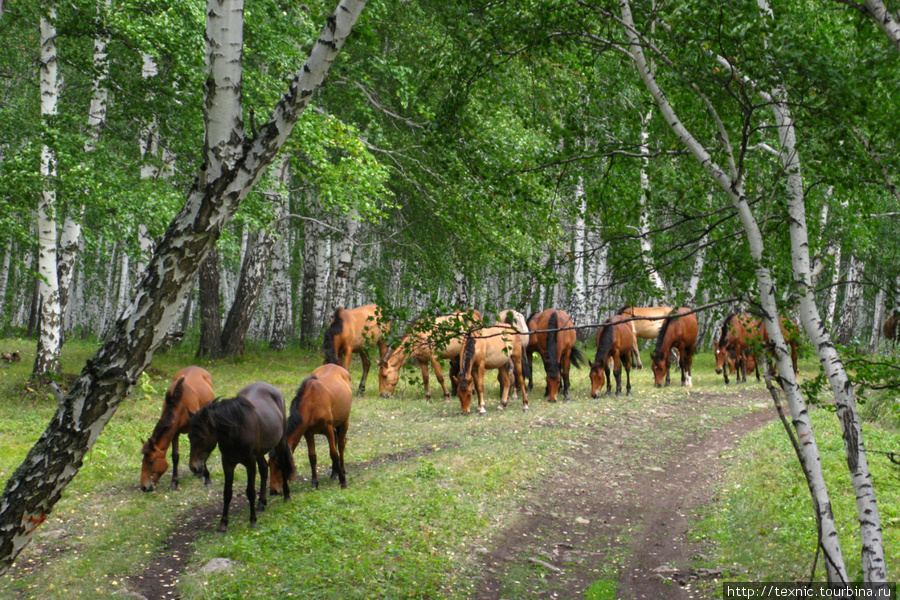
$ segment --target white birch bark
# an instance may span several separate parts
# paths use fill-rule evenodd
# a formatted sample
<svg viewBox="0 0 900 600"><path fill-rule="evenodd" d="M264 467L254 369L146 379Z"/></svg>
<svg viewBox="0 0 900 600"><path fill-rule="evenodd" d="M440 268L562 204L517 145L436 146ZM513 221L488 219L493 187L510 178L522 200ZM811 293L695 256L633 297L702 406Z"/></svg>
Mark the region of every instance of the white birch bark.
<svg viewBox="0 0 900 600"><path fill-rule="evenodd" d="M891 43L900 51L900 26L897 15L890 12L881 0L865 0L865 9L861 11L872 19L882 31Z"/></svg>
<svg viewBox="0 0 900 600"><path fill-rule="evenodd" d="M178 304L223 228L280 150L301 114L318 88L365 5L363 0L341 0L312 49L306 62L290 83L287 90L256 138L244 145L240 166L201 187L198 181L188 193L184 207L173 220L153 257L128 309L120 316L107 342L87 364L69 392L60 402L55 416L23 462L8 480L0 504L0 575L5 574L18 554L30 541L78 470L85 456L149 362L177 314Z"/></svg>
<svg viewBox="0 0 900 600"><path fill-rule="evenodd" d="M125 307L129 297L130 289L130 257L127 251L123 248L120 254L119 282L117 299L115 309L116 315L121 314Z"/></svg>
<svg viewBox="0 0 900 600"><path fill-rule="evenodd" d="M0 266L0 320L4 319L6 315L5 309L6 305L6 293L8 285L10 272L11 257L14 247L14 241L11 235L4 256L2 266Z"/></svg>
<svg viewBox="0 0 900 600"><path fill-rule="evenodd" d="M330 321L333 312L328 310L331 275L331 264L332 244L329 235L318 235L316 242L315 265L316 280L315 295L314 299L315 305L316 322L320 328L326 327Z"/></svg>
<svg viewBox="0 0 900 600"><path fill-rule="evenodd" d="M840 319L837 320L834 332L834 336L838 343L846 345L850 344L855 334L859 329L858 325L861 320L862 301L863 291L860 281L862 276L863 267L862 263L856 256L851 254L849 264Z"/></svg>
<svg viewBox="0 0 900 600"><path fill-rule="evenodd" d="M348 307L350 288L350 273L353 261L355 246L355 238L359 229L360 225L358 212L354 209L345 217L345 234L337 243L337 248L335 254L336 264L333 279L332 304L335 308L341 306Z"/></svg>
<svg viewBox="0 0 900 600"><path fill-rule="evenodd" d="M826 322L830 323L834 322L838 296L840 275L840 271L842 256L842 250L840 242L835 240L834 243L829 245L827 252L832 258L833 266L831 284L829 289L828 300L826 311Z"/></svg>
<svg viewBox="0 0 900 600"><path fill-rule="evenodd" d="M649 167L649 123L653 114L652 108L645 115L641 114L641 128L639 152L642 156L640 163L640 188L639 205L640 209L638 230L642 260L645 266L645 270L651 283L657 292L659 301L666 299L665 286L652 261L653 247L649 236L650 218L647 206L650 189L650 183L647 171Z"/></svg>
<svg viewBox="0 0 900 600"><path fill-rule="evenodd" d="M737 210L746 233L752 256L756 264L755 271L760 291L760 300L771 341L774 345L776 361L784 383L784 391L790 406L794 427L802 443L801 454L811 493L815 499L822 529L822 545L829 581L848 582L847 573L832 513L831 505L821 466L821 461L806 406L794 375L789 353L779 326L774 286L770 273L763 261L763 241L758 224L750 209L741 181L736 178L738 172L732 153L728 154L731 177L715 162L704 147L687 129L677 116L651 73L644 56L642 42L634 25L629 0L620 0L621 14L629 44L629 51L643 82L673 133L709 175L726 193ZM720 126L721 141L730 151L730 143L724 128Z"/></svg>
<svg viewBox="0 0 900 600"><path fill-rule="evenodd" d="M273 246L270 266L272 294L272 305L270 336L270 348L277 350L283 350L290 332L292 320L291 316L290 283L288 275L288 244L287 225L284 218L287 213L287 198L286 194L290 184L289 158L285 156L282 160L280 171L277 178L285 191L273 196L276 209L276 239Z"/></svg>
<svg viewBox="0 0 900 600"><path fill-rule="evenodd" d="M56 184L57 168L57 157L54 149L45 141L41 154L41 165L42 191L37 210L39 292L41 300L39 335L33 371L33 375L42 375L48 372L59 372L59 359L61 348L61 315L57 266ZM56 40L56 4L50 4L40 16L40 61L39 65L40 79L41 113L44 122L49 128L57 112L58 98L58 70Z"/></svg>
<svg viewBox="0 0 900 600"><path fill-rule="evenodd" d="M207 26L206 31L208 76L205 113L206 143L204 148L205 176L208 181L219 177L224 170L233 168L241 146L234 141L243 139L242 82L243 26L244 0L207 0Z"/></svg>
<svg viewBox="0 0 900 600"><path fill-rule="evenodd" d="M98 337L105 337L105 333L113 310L113 295L116 291L116 287L113 283L116 272L116 256L119 248L119 244L115 243L112 248L109 262L107 264L108 267L106 280L106 284L103 289L104 293L103 309L100 320L98 321L95 333Z"/></svg>
<svg viewBox="0 0 900 600"><path fill-rule="evenodd" d="M882 331L882 325L884 318L884 290L879 288L875 301L873 313L873 325L869 345L870 351L874 353L877 349Z"/></svg>
<svg viewBox="0 0 900 600"><path fill-rule="evenodd" d="M583 177L579 175L574 191L575 200L574 204L576 212L574 225L573 246L573 281L570 308L573 320L577 324L585 323L587 315L586 309L587 287L586 279L585 222L585 217L587 210L587 205ZM503 306L510 305L504 301Z"/></svg>

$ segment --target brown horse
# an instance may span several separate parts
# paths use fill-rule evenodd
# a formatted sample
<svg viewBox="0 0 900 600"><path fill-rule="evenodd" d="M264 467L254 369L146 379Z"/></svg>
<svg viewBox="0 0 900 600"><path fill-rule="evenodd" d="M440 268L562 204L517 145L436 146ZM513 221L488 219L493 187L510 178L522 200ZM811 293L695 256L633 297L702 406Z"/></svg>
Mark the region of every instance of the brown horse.
<svg viewBox="0 0 900 600"><path fill-rule="evenodd" d="M683 307L669 313L673 315L666 319L657 337L655 349L651 357L655 383L657 387L661 387L665 379L665 386L670 384L668 357L672 349L677 350L681 372L682 387L692 387L691 372L692 361L698 332L698 324L696 316L692 314L690 308Z"/></svg>
<svg viewBox="0 0 900 600"><path fill-rule="evenodd" d="M645 307L623 306L617 313L627 317L655 317L646 319L635 319L630 321L634 336L633 356L635 363L635 367L639 370L643 368L638 345L637 339L656 339L665 321L658 317L663 317L670 314L674 310L670 307L661 306L655 307Z"/></svg>
<svg viewBox="0 0 900 600"><path fill-rule="evenodd" d="M312 476L311 481L313 488L318 488L316 447L314 436L318 434L327 437L332 464L331 479L338 478L343 489L347 487L346 474L344 464L344 453L352 403L352 394L349 372L340 365L321 365L302 382L295 397L291 402L286 430L287 443L292 454L303 436L306 440ZM284 479L275 457L270 457L269 466L271 474L270 489L273 494L281 494Z"/></svg>
<svg viewBox="0 0 900 600"><path fill-rule="evenodd" d="M900 326L900 310L894 310L891 315L887 317L883 324L883 334L890 347L895 348L900 337Z"/></svg>
<svg viewBox="0 0 900 600"><path fill-rule="evenodd" d="M791 351L791 358L793 369L795 376L799 375L798 360L798 349L800 342L800 334L799 329L795 323L790 319L782 316L779 320L780 327L784 338ZM777 373L774 357L774 344L771 343L765 323L761 321L759 331L759 335L762 342L762 346L773 360L770 361L770 371L773 375ZM749 371L757 368L757 358L755 353L750 353L746 358Z"/></svg>
<svg viewBox="0 0 900 600"><path fill-rule="evenodd" d="M633 353L634 337L633 329L628 322L622 322L626 317L618 314L607 319L602 326L598 329L596 342L597 348L594 361L590 366L591 394L592 398L599 398L604 381L607 388L606 396L611 396L611 382L609 361L613 360L613 371L616 381L616 397L621 395L621 368L625 367L627 384L626 389L626 396L631 396L630 372L631 368L631 357Z"/></svg>
<svg viewBox="0 0 900 600"><path fill-rule="evenodd" d="M379 391L381 396L386 398L392 395L399 380L400 367L412 356L418 363L422 372L426 400L431 398L428 365L430 363L442 389L445 401L450 398L438 359L451 359L451 378L458 373L458 358L463 348L465 334L457 332L479 325L481 321L481 314L477 310L457 311L450 315L441 316L427 322L417 324L412 331L404 335L397 347L388 351L379 363Z"/></svg>
<svg viewBox="0 0 900 600"><path fill-rule="evenodd" d="M520 340L522 347L524 358L530 341L530 330L527 324L527 320L523 314L513 309L505 309L498 312L496 324L501 324L505 323L513 326L520 334ZM524 375L527 380L531 379L532 375L530 370L531 366L526 357ZM507 365L508 374L512 380L514 377L514 367L511 360ZM517 390L514 386L511 391L511 400L518 400ZM500 376L498 372L498 384L500 380Z"/></svg>
<svg viewBox="0 0 900 600"><path fill-rule="evenodd" d="M729 378L728 367L733 367L737 383L746 382L746 375L749 364L756 365L755 354L752 349L753 342L759 340L761 335L761 320L752 315L746 314L738 315L731 312L723 321L719 339L715 342L716 374L723 374L725 383L729 385ZM757 381L759 379L758 368L756 370ZM752 360L748 360L752 355Z"/></svg>
<svg viewBox="0 0 900 600"><path fill-rule="evenodd" d="M165 396L162 413L149 439L144 443L141 451L143 455L140 490L147 492L152 491L168 468L166 452L171 444L172 464L173 471L170 489L175 491L178 487L179 442L180 434L188 434L190 427L190 415L213 401L214 397L210 373L200 367L192 366L181 370L176 374L170 387ZM210 484L209 471L203 473L206 486Z"/></svg>
<svg viewBox="0 0 900 600"><path fill-rule="evenodd" d="M513 326L506 324L500 324L473 331L467 338L462 357L457 388L463 414L469 414L473 386L477 394L479 413L483 415L486 411L484 400L484 378L486 369L498 369L500 373L501 397L500 409L507 407L510 388L515 384L522 396L523 410L527 412L529 408L525 388L524 372L521 336ZM506 367L511 360L513 364L513 377L511 378Z"/></svg>
<svg viewBox="0 0 900 600"><path fill-rule="evenodd" d="M285 481L284 490L285 502L291 496L286 482L294 475L292 459L285 435L285 409L283 396L278 389L264 382L258 382L241 389L234 399L216 400L201 409L191 417L189 437L191 449L190 454L190 467L193 474L199 475L205 471L207 459L218 444L221 454L225 480L223 494L223 511L218 531L227 532L229 509L233 494L234 470L238 464L243 464L247 472L247 494L250 510L250 528L256 528L257 510L263 511L267 503L268 485L268 466L265 453L271 452L276 456ZM258 468L260 473L259 503L257 507L255 483Z"/></svg>
<svg viewBox="0 0 900 600"><path fill-rule="evenodd" d="M569 372L571 364L580 369L580 364L585 362L584 357L576 346L577 337L571 317L562 310L548 309L534 316L529 326L532 331L529 342L542 355L546 375L547 395L550 402L556 402L561 382L564 399L568 399L570 385Z"/></svg>
<svg viewBox="0 0 900 600"><path fill-rule="evenodd" d="M336 308L331 324L324 334L323 347L326 364L339 364L349 371L353 353L358 353L362 361L363 370L357 393L363 396L370 365L367 347L370 343L378 344L379 358L383 359L387 349L384 337L390 330L390 322L380 320L378 306L371 304L352 309Z"/></svg>

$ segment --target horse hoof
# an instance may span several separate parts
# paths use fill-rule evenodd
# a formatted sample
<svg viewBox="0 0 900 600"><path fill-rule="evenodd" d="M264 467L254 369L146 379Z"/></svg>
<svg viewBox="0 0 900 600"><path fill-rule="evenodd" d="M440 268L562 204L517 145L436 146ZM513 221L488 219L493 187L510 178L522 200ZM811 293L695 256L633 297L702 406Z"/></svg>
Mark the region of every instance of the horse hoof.
<svg viewBox="0 0 900 600"><path fill-rule="evenodd" d="M212 486L212 481L210 480L205 480L204 485L206 487L208 487Z"/></svg>
<svg viewBox="0 0 900 600"><path fill-rule="evenodd" d="M256 521L251 521L249 526L251 530L252 529L258 529L258 526Z"/></svg>
<svg viewBox="0 0 900 600"><path fill-rule="evenodd" d="M173 482L170 486L170 490L173 491L177 491L178 489L178 484L175 482Z"/></svg>
<svg viewBox="0 0 900 600"><path fill-rule="evenodd" d="M341 489L347 489L348 486L346 482L341 482Z"/></svg>
<svg viewBox="0 0 900 600"><path fill-rule="evenodd" d="M528 406L524 406L523 408L523 412L530 412L530 408Z"/></svg>
<svg viewBox="0 0 900 600"><path fill-rule="evenodd" d="M220 523L220 524L217 529L217 533L222 534L227 533L227 524L225 523Z"/></svg>

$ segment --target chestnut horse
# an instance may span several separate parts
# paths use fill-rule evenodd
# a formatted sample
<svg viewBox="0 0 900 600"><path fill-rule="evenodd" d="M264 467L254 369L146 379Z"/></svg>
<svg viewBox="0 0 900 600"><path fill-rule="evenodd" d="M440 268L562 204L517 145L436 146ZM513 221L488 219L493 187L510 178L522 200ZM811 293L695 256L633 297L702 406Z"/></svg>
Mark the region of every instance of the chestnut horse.
<svg viewBox="0 0 900 600"><path fill-rule="evenodd" d="M452 314L438 317L430 321L430 327L422 327L428 323L419 323L403 337L397 347L388 351L379 363L379 391L381 396L386 398L392 395L399 380L400 369L409 357L415 358L421 368L426 399L431 399L428 365L430 363L442 389L445 401L450 398L438 359L443 358L451 359L451 388L453 376L459 374L458 358L462 351L466 333L457 333L481 323L481 315L476 309L468 311L457 311Z"/></svg>
<svg viewBox="0 0 900 600"><path fill-rule="evenodd" d="M371 304L352 309L336 308L331 324L324 334L323 347L326 364L339 364L349 371L353 353L359 354L363 369L357 393L363 396L370 365L367 347L370 343L378 344L379 358L383 359L387 349L384 337L390 330L390 321L380 321L378 306Z"/></svg>
<svg viewBox="0 0 900 600"><path fill-rule="evenodd" d="M287 443L292 454L298 445L301 437L305 437L312 476L311 481L313 488L318 488L316 447L314 437L317 433L326 437L332 462L331 479L338 478L343 489L347 487L346 474L344 464L344 453L352 403L352 394L349 372L341 366L328 364L320 366L302 382L290 406L286 430ZM270 458L269 465L271 476L270 490L274 494L281 494L283 477L275 456Z"/></svg>
<svg viewBox="0 0 900 600"><path fill-rule="evenodd" d="M141 451L143 455L140 490L147 492L152 491L168 468L166 452L171 444L172 466L173 470L170 490L178 490L179 436L189 432L191 415L214 400L214 396L210 374L203 368L192 366L180 370L175 376L169 389L165 395L162 413L149 439L144 443ZM210 485L209 471L204 471L204 484Z"/></svg>
<svg viewBox="0 0 900 600"><path fill-rule="evenodd" d="M692 313L690 308L683 307L671 312L669 318L665 319L657 338L655 349L651 357L655 383L657 387L661 387L665 379L665 385L669 386L669 364L667 359L672 349L677 350L681 372L682 387L692 387L691 372L692 361L698 332L698 324L696 315Z"/></svg>
<svg viewBox="0 0 900 600"><path fill-rule="evenodd" d="M670 307L661 306L655 307L644 307L624 306L617 313L627 317L657 317L652 319L635 319L630 321L634 336L633 355L636 369L641 370L643 366L638 345L637 338L646 339L657 339L659 332L665 321L664 319L659 318L670 314L674 310Z"/></svg>
<svg viewBox="0 0 900 600"><path fill-rule="evenodd" d="M499 324L474 331L467 337L460 368L457 384L457 394L460 399L462 414L468 414L472 398L472 388L474 387L478 397L478 409L480 414L486 414L484 399L484 377L486 369L499 369L501 392L501 410L507 406L510 388L515 384L522 396L524 412L529 410L524 381L525 366L523 362L521 335L513 326L506 324ZM513 364L513 377L511 378L506 367L511 360Z"/></svg>
<svg viewBox="0 0 900 600"><path fill-rule="evenodd" d="M758 343L761 337L761 320L753 315L729 313L723 321L719 339L715 342L716 374L723 374L725 384L729 385L729 378L728 367L733 367L737 383L746 382L746 373L754 368L748 368L749 364L756 366L755 353L752 348L754 342ZM758 367L755 373L759 381ZM747 360L752 354L752 360Z"/></svg>
<svg viewBox="0 0 900 600"><path fill-rule="evenodd" d="M576 346L577 337L571 317L562 310L548 309L534 316L528 325L532 331L529 344L541 353L546 374L547 395L550 402L556 402L562 382L563 397L567 400L570 386L569 372L571 364L580 369L580 364L585 362L584 357Z"/></svg>
<svg viewBox="0 0 900 600"><path fill-rule="evenodd" d="M234 470L239 463L247 469L247 494L250 510L250 528L256 528L257 510L263 511L267 503L268 485L268 466L265 453L272 451L277 460L285 481L284 488L285 501L290 498L287 482L293 474L292 456L285 437L285 409L283 396L278 389L266 383L258 382L241 389L235 398L214 401L201 409L191 417L189 437L191 449L190 456L190 470L198 476L205 471L207 459L217 444L221 453L225 480L223 494L223 511L218 531L223 533L227 531L229 509L233 494ZM261 474L258 507L255 503L256 499L255 482L258 467Z"/></svg>
<svg viewBox="0 0 900 600"><path fill-rule="evenodd" d="M616 381L616 397L621 395L621 371L623 364L626 372L626 396L631 396L630 372L631 368L631 357L633 353L634 337L633 329L628 322L622 322L627 318L621 315L614 315L604 321L603 325L598 329L596 342L597 348L594 361L590 366L591 394L592 398L599 398L604 381L607 388L606 396L611 396L610 359L613 363L613 371Z"/></svg>
<svg viewBox="0 0 900 600"><path fill-rule="evenodd" d="M781 316L779 320L780 327L785 341L790 348L792 365L795 376L799 375L798 360L798 349L800 341L800 334L799 329L795 323L789 318ZM774 358L774 344L771 343L765 323L761 321L759 330L762 344L769 356ZM757 358L755 353L750 353L746 358L748 369L752 370L757 367ZM770 366L770 372L774 374L778 373L773 359Z"/></svg>
<svg viewBox="0 0 900 600"><path fill-rule="evenodd" d="M882 332L885 338L891 348L896 348L897 343L900 338L900 326L900 310L894 310L891 315L887 317L883 324Z"/></svg>
<svg viewBox="0 0 900 600"><path fill-rule="evenodd" d="M526 319L523 314L513 309L505 309L498 312L497 320L497 324L505 323L513 326L520 334L520 340L522 347L524 357L527 350L530 339L530 331ZM523 375L530 381L532 376L531 371L531 364L526 361L527 366ZM507 369L511 379L514 378L514 367L511 361L507 365ZM511 391L511 400L518 400L517 390L514 386ZM498 383L500 380L500 376L498 372Z"/></svg>

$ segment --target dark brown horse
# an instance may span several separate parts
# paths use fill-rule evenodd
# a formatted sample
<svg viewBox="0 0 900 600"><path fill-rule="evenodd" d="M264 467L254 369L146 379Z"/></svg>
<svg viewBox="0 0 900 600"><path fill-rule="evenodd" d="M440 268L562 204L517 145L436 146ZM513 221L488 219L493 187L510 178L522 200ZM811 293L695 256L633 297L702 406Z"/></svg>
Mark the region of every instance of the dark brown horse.
<svg viewBox="0 0 900 600"><path fill-rule="evenodd" d="M900 318L900 310L894 310L891 315L887 317L883 324L883 334L890 347L895 348L900 337Z"/></svg>
<svg viewBox="0 0 900 600"><path fill-rule="evenodd" d="M247 469L247 494L250 510L250 528L256 528L257 510L263 511L267 503L268 485L268 466L265 454L272 451L277 460L285 481L283 488L285 500L289 500L290 494L287 482L293 474L292 456L285 437L285 409L283 396L278 389L266 383L258 382L241 389L234 399L216 400L200 410L191 417L189 437L191 447L190 460L191 471L198 476L205 471L207 459L217 444L221 453L225 480L223 494L223 511L218 531L227 532L229 508L233 493L234 470L239 463ZM259 502L257 507L255 483L258 467L260 474Z"/></svg>
<svg viewBox="0 0 900 600"><path fill-rule="evenodd" d="M500 410L507 406L510 389L515 385L522 395L523 411L529 411L525 387L525 371L527 367L522 352L524 345L521 340L521 335L514 326L507 324L500 324L473 331L467 338L462 357L457 389L457 394L460 399L462 414L468 414L472 398L473 388L478 398L478 409L480 414L486 414L484 398L484 378L486 369L499 369L501 391ZM507 366L512 360L513 372L511 377Z"/></svg>
<svg viewBox="0 0 900 600"><path fill-rule="evenodd" d="M597 349L594 360L590 366L591 394L592 398L599 398L605 381L607 390L606 395L611 396L610 359L613 363L613 371L616 381L616 397L621 395L621 372L623 364L626 372L626 397L631 395L630 373L632 365L631 359L634 345L634 334L631 326L623 315L616 315L607 319L598 330L596 343Z"/></svg>
<svg viewBox="0 0 900 600"><path fill-rule="evenodd" d="M181 370L176 374L170 387L165 396L162 413L149 439L144 443L141 451L143 455L140 490L147 492L153 490L168 467L166 452L170 445L172 449L172 477L170 489L175 491L178 487L179 440L180 434L188 434L190 427L190 416L214 400L214 396L210 374L201 367L192 366ZM206 486L212 484L207 470L203 474Z"/></svg>
<svg viewBox="0 0 900 600"><path fill-rule="evenodd" d="M331 324L324 334L323 347L326 364L339 364L349 371L353 353L359 354L363 369L358 389L358 395L363 396L370 365L367 346L375 343L379 349L379 360L383 359L388 347L383 338L390 330L390 322L380 320L379 315L380 311L376 305L371 304L352 309L336 308Z"/></svg>
<svg viewBox="0 0 900 600"><path fill-rule="evenodd" d="M349 372L340 365L321 365L302 382L290 406L287 424L287 442L292 454L301 438L305 438L312 475L311 481L313 488L318 488L316 447L314 435L324 435L328 441L332 466L331 479L338 478L343 489L347 487L344 459L344 453L352 403L352 394ZM276 458L272 457L269 462L271 477L270 489L274 495L282 492L283 477Z"/></svg>
<svg viewBox="0 0 900 600"><path fill-rule="evenodd" d="M692 386L691 373L692 362L698 331L698 324L696 316L692 314L690 308L683 307L672 312L670 317L666 319L657 337L655 349L651 357L654 376L656 386L670 385L668 356L673 348L678 352L681 374L682 386L688 387Z"/></svg>
<svg viewBox="0 0 900 600"><path fill-rule="evenodd" d="M733 367L737 383L746 382L746 372L754 369L748 368L750 364L756 365L754 346L758 345L761 337L761 320L753 315L745 314L738 315L731 312L723 321L719 339L715 343L716 373L723 374L725 383L729 385L729 367ZM757 368L756 376L759 381L759 373Z"/></svg>
<svg viewBox="0 0 900 600"><path fill-rule="evenodd" d="M528 324L532 332L528 348L532 345L535 350L541 353L546 374L547 395L550 402L556 401L562 383L563 398L567 399L570 386L569 372L571 364L578 368L586 361L576 345L577 337L571 317L562 310L548 309L534 316Z"/></svg>

